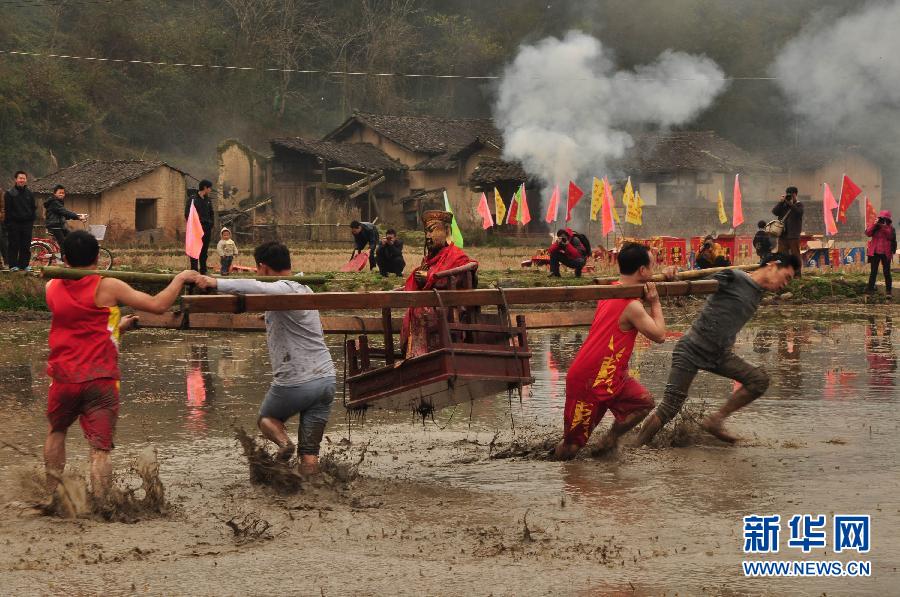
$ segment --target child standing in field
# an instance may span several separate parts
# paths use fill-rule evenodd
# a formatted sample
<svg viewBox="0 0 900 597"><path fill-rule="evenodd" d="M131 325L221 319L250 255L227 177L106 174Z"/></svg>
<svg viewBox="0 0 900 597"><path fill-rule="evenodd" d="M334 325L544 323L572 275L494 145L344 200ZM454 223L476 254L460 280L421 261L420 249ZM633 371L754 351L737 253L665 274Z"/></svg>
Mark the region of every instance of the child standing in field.
<svg viewBox="0 0 900 597"><path fill-rule="evenodd" d="M199 274L191 270L182 272L161 292L154 296L135 290L121 280L90 275L77 280L53 279L46 284L46 301L52 316L49 338L48 374L51 378L47 407L49 427L44 449L48 488L53 492L66 464L65 442L68 428L78 419L90 447L90 469L92 490L96 499L105 497L111 483L112 468L110 457L119 407L119 391L118 344L121 333L134 327L137 321L135 316L121 317L119 304L154 313L164 313L178 297L184 284L193 282ZM97 239L88 232L79 230L68 234L62 244L63 259L68 266L75 269L96 269L99 247Z"/></svg>
<svg viewBox="0 0 900 597"><path fill-rule="evenodd" d="M234 257L240 253L236 245L232 239L230 229L223 227L220 233L220 240L217 245L217 252L220 258L220 272L222 276L227 275L230 271Z"/></svg>

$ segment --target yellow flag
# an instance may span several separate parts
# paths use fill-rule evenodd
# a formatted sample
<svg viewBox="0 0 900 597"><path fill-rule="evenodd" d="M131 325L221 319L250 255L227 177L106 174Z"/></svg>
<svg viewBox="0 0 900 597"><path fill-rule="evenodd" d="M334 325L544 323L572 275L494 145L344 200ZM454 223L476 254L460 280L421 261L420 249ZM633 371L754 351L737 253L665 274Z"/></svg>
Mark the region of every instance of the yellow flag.
<svg viewBox="0 0 900 597"><path fill-rule="evenodd" d="M634 219L637 220L634 223L639 226L642 225L642 210L644 203L638 191L635 195L635 198L633 202Z"/></svg>
<svg viewBox="0 0 900 597"><path fill-rule="evenodd" d="M504 223L504 219L506 214L506 208L501 196L499 192L495 186L494 192L495 208L496 214L495 221L498 225Z"/></svg>
<svg viewBox="0 0 900 597"><path fill-rule="evenodd" d="M642 221L640 208L637 204L637 198L635 195L631 181L629 176L626 184L623 196L623 202L626 212L626 222L635 225L641 225Z"/></svg>
<svg viewBox="0 0 900 597"><path fill-rule="evenodd" d="M719 190L718 195L718 215L720 223L723 224L727 223L728 219L725 209L724 204L723 195L721 190Z"/></svg>
<svg viewBox="0 0 900 597"><path fill-rule="evenodd" d="M591 196L590 219L595 222L602 208L604 191L603 186L603 181L595 177L594 176Z"/></svg>

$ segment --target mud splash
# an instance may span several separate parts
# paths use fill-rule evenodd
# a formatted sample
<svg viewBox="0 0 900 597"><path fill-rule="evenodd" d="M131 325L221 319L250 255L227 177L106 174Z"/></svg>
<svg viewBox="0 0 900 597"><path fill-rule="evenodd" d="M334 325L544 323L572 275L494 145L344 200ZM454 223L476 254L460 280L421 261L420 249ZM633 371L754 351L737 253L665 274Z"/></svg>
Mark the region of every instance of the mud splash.
<svg viewBox="0 0 900 597"><path fill-rule="evenodd" d="M139 453L130 470L142 480L139 488L125 486L120 478L116 480L105 497L99 498L89 493L87 475L77 469L68 471L60 475L51 472L58 482L52 495L48 493L43 480L43 471L33 469L23 475L21 482L23 488L38 504L38 508L44 515L69 519L86 518L111 522L133 523L143 520L168 516L172 509L165 497L165 490L159 475L159 464L156 450L150 446Z"/></svg>
<svg viewBox="0 0 900 597"><path fill-rule="evenodd" d="M304 481L303 477L294 469L291 462L282 462L277 460L254 438L250 436L243 427L234 429L235 437L241 446L248 463L250 478L252 483L269 487L279 493L288 494L296 493L302 490Z"/></svg>

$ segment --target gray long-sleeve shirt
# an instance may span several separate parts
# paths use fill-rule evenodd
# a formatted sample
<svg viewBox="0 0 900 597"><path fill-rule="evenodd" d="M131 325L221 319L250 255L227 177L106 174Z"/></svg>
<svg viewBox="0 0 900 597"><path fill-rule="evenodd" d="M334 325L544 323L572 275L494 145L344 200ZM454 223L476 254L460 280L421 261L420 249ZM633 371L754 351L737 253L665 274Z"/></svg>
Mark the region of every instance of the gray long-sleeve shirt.
<svg viewBox="0 0 900 597"><path fill-rule="evenodd" d="M273 373L273 386L295 386L312 380L335 375L335 370L330 353L325 343L319 312L315 310L292 310L288 311L266 311L265 316L268 349ZM312 293L310 288L295 281L283 280L272 282L262 282L254 280L219 279L217 285L219 292L238 294L271 294Z"/></svg>

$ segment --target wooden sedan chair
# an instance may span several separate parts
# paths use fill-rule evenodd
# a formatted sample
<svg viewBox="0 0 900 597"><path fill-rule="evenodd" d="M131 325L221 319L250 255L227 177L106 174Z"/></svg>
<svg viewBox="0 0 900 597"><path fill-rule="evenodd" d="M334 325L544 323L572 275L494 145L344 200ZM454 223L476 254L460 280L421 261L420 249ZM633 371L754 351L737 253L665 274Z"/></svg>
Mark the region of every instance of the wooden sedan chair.
<svg viewBox="0 0 900 597"><path fill-rule="evenodd" d="M472 401L531 384L530 360L524 316L517 316L512 324L508 306L505 302L495 305L495 313L486 313L479 307L435 307L436 326L428 336L428 352L408 358L395 351L391 309L382 309L384 350L371 348L368 334L346 342L347 376L346 408L353 410L362 410L373 407L399 411L412 411L424 416L448 406ZM435 274L438 278L449 278L446 290L473 289L476 285L477 262Z"/></svg>

